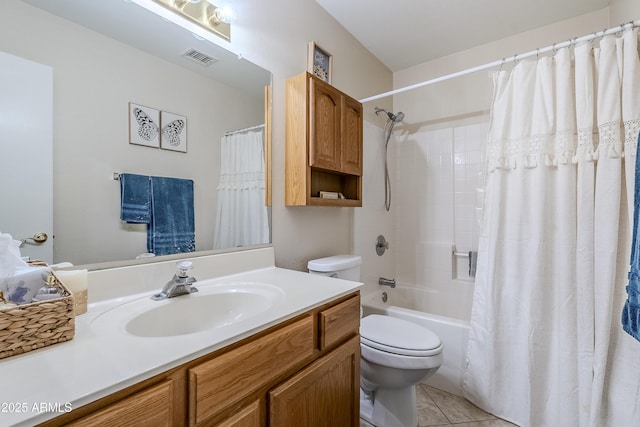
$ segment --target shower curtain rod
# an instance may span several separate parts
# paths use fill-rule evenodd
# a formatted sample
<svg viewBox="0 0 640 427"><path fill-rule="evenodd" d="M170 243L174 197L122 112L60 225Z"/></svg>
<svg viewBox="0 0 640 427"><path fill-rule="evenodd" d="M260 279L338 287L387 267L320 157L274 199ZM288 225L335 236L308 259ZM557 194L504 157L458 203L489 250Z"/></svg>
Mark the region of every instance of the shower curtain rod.
<svg viewBox="0 0 640 427"><path fill-rule="evenodd" d="M640 26L640 20L636 20L608 29L597 32L581 37L572 39L543 48L501 59L485 64L425 81L362 99L358 102L364 103L408 91L470 74L476 72L496 67L512 62L516 62L522 59L556 50L582 42L588 41L622 31L625 29Z"/></svg>
<svg viewBox="0 0 640 427"><path fill-rule="evenodd" d="M261 125L257 125L245 128L227 132L223 135L228 136L238 133L245 132L262 128L266 127L265 126L264 124L259 124Z"/></svg>

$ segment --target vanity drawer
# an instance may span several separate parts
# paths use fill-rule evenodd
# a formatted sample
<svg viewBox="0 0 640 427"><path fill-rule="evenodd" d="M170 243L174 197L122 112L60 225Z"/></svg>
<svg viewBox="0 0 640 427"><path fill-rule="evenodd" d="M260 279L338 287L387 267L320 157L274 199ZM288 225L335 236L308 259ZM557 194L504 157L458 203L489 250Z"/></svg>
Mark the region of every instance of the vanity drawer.
<svg viewBox="0 0 640 427"><path fill-rule="evenodd" d="M289 370L313 357L313 319L310 314L302 319L208 361L189 369L189 425L198 425L278 378Z"/></svg>
<svg viewBox="0 0 640 427"><path fill-rule="evenodd" d="M350 336L359 332L360 318L360 298L358 294L334 306L324 310L319 313L319 349L322 350Z"/></svg>

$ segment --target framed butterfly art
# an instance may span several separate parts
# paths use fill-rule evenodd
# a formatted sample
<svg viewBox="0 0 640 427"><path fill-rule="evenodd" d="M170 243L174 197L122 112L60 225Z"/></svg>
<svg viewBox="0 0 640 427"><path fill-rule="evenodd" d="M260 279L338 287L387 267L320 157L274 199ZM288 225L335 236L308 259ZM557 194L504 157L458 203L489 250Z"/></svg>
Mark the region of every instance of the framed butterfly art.
<svg viewBox="0 0 640 427"><path fill-rule="evenodd" d="M133 103L129 103L129 140L130 144L140 145L157 148L160 147L160 111L152 108Z"/></svg>
<svg viewBox="0 0 640 427"><path fill-rule="evenodd" d="M186 117L172 113L161 111L160 114L160 122L161 126L160 133L160 145L162 149L184 152L187 152L187 124Z"/></svg>

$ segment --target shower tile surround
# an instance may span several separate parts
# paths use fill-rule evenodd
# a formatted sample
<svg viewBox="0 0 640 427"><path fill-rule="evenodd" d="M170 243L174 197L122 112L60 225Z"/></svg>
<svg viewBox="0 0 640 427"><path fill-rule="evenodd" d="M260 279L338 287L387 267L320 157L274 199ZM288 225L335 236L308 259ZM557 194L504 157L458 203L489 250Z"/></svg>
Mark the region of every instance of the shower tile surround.
<svg viewBox="0 0 640 427"><path fill-rule="evenodd" d="M416 385L418 420L418 427L429 427L433 426L454 427L512 427L517 426L513 424L485 412L463 398L440 390L422 383ZM372 427L371 424L361 419L360 422L360 427Z"/></svg>
<svg viewBox="0 0 640 427"><path fill-rule="evenodd" d="M472 281L468 273L468 257L451 257L451 250L466 252L477 249L482 206L484 179L484 148L488 124L481 123L400 135L396 136L397 161L395 165L397 172L395 189L398 195L394 207L401 213L396 215L395 238L399 241L400 253L396 255L397 268L396 273L398 280L403 283L433 286L444 286L453 280Z"/></svg>

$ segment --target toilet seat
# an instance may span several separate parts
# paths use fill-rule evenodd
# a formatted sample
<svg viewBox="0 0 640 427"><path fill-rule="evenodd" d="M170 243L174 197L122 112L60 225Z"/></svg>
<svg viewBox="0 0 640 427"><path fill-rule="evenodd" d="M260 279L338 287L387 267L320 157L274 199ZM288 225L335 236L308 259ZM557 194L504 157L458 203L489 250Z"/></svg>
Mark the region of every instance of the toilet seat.
<svg viewBox="0 0 640 427"><path fill-rule="evenodd" d="M442 344L440 338L428 329L408 321L394 317L374 314L362 318L360 327L361 343L373 349L379 350L388 353L405 356L422 357L427 357L439 354L442 350Z"/></svg>

